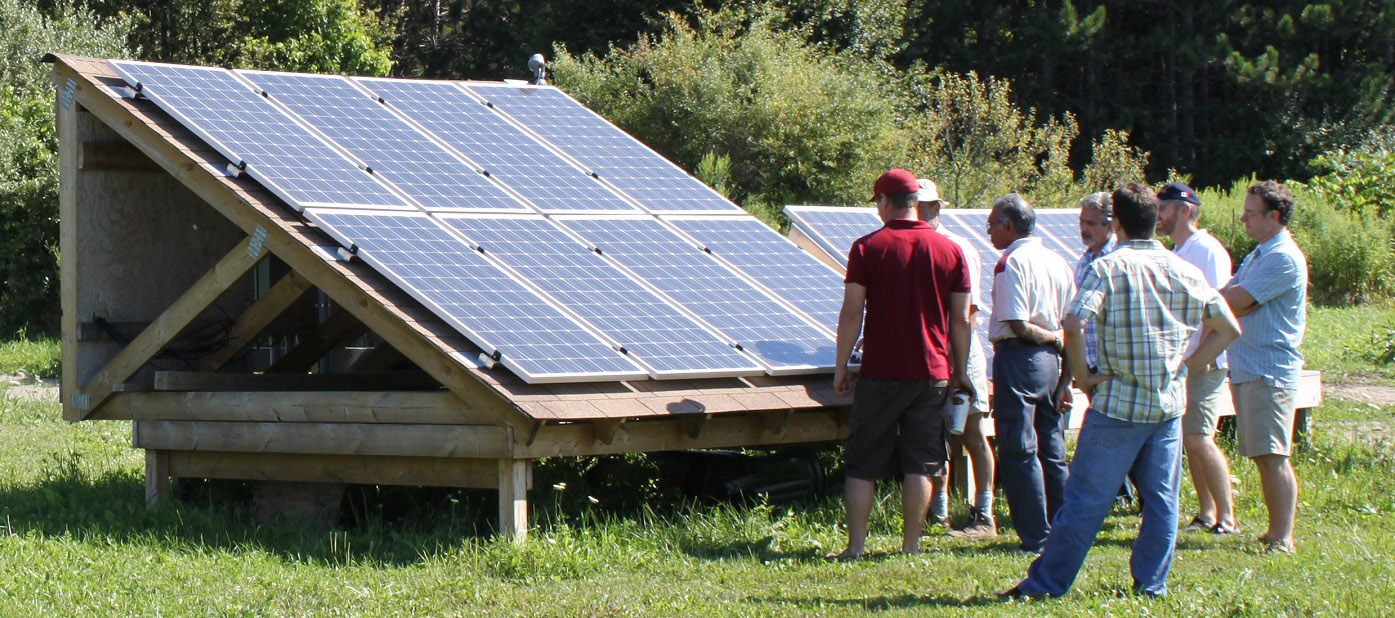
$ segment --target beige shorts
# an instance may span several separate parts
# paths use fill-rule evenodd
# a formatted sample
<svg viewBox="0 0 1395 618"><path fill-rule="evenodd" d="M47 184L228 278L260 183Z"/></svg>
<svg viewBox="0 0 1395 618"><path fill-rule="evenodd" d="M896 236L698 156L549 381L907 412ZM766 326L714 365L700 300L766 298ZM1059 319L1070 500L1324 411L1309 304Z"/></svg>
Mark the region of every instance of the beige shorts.
<svg viewBox="0 0 1395 618"><path fill-rule="evenodd" d="M987 365L986 357L981 346L977 344L977 334L970 333L976 339L970 353L967 366L967 371L976 394L976 398L973 402L969 411L970 415L985 414L989 413L989 391L986 371Z"/></svg>
<svg viewBox="0 0 1395 618"><path fill-rule="evenodd" d="M1187 380L1187 403L1185 413L1182 419L1183 435L1214 435L1221 415L1226 408L1223 398L1231 395L1226 386L1226 369L1213 369L1207 372L1190 374Z"/></svg>
<svg viewBox="0 0 1395 618"><path fill-rule="evenodd" d="M1251 458L1267 455L1290 456L1295 415L1296 390L1279 388L1270 385L1260 379L1231 385L1236 410L1237 426L1237 445L1241 456Z"/></svg>

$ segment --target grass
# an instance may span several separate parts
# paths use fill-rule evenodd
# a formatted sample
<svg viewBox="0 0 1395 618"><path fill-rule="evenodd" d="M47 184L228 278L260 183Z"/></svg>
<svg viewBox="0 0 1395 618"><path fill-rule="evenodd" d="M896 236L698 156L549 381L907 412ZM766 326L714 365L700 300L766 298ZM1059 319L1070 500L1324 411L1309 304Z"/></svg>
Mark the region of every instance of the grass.
<svg viewBox="0 0 1395 618"><path fill-rule="evenodd" d="M1302 351L1305 357L1305 368L1323 371L1325 381L1340 381L1350 379L1374 380L1384 382L1395 382L1395 332L1395 306L1388 304L1347 307L1310 307Z"/></svg>
<svg viewBox="0 0 1395 618"><path fill-rule="evenodd" d="M0 342L0 375L32 377L51 379L59 377L61 354L58 341L52 338L22 339Z"/></svg>
<svg viewBox="0 0 1395 618"><path fill-rule="evenodd" d="M1310 445L1293 459L1302 485L1297 556L1262 556L1248 539L1182 535L1167 599L1151 601L1129 595L1128 544L1136 534L1138 518L1122 510L1111 515L1070 596L1029 605L998 603L990 593L1012 586L1025 572L1027 560L1005 552L1014 544L1010 527L993 543L973 544L930 533L919 557L899 556L898 495L894 487L883 487L872 523L872 559L850 564L824 562L820 557L842 547L842 501L832 498L784 505L696 506L667 494L651 462L612 459L603 470L572 460L554 460L541 466L532 496L535 531L521 547L492 539L487 528L495 509L488 492L365 489L354 494L352 516L332 525L253 522L240 486L187 484L184 500L147 511L143 502L143 456L130 447L130 424L119 422L64 423L56 402L0 396L0 616L889 616L1387 616L1395 610L1395 497L1386 484L1395 474L1395 407L1328 400L1315 416ZM1391 375L1337 346L1370 347L1370 325L1389 321L1389 310L1315 309L1304 352L1326 372ZM1264 514L1252 465L1234 459L1240 524L1250 535L1261 531ZM0 368L12 351L26 346L0 346ZM1187 486L1184 510L1195 504Z"/></svg>

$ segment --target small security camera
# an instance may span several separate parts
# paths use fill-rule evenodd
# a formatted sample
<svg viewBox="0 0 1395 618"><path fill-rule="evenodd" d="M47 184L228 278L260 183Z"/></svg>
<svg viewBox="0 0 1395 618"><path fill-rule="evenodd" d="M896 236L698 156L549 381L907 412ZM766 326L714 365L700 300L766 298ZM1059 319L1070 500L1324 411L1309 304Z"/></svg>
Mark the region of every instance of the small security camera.
<svg viewBox="0 0 1395 618"><path fill-rule="evenodd" d="M533 54L528 60L528 67L532 74L532 78L528 83L534 85L546 85L546 63L543 54Z"/></svg>

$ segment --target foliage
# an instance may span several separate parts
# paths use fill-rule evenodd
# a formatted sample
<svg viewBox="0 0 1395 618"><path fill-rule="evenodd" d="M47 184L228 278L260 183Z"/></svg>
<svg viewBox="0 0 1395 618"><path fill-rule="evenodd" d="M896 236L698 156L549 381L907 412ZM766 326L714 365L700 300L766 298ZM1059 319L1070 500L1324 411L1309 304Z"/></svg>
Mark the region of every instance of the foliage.
<svg viewBox="0 0 1395 618"><path fill-rule="evenodd" d="M91 12L65 4L53 8L54 17L47 17L24 0L0 0L0 28L9 34L0 43L0 132L7 137L0 141L0 228L5 242L0 243L0 334L8 335L25 330L36 332L55 332L59 319L57 258L58 246L58 160L53 115L55 95L48 67L39 61L47 51L119 58L127 54L121 42L129 25L121 20L102 22Z"/></svg>
<svg viewBox="0 0 1395 618"><path fill-rule="evenodd" d="M1013 102L1012 85L1002 79L982 79L975 73L959 74L935 72L913 75L906 103L907 129L913 140L909 158L916 172L936 180L942 196L959 206L986 207L996 196L1018 191L1044 206L1055 200L1070 200L1066 190L1073 177L1067 165L1069 141L1076 135L1076 124L1072 115L1038 121L1034 110L1022 110Z"/></svg>
<svg viewBox="0 0 1395 618"><path fill-rule="evenodd" d="M561 47L554 52L553 70L558 85L686 169L693 169L701 158L713 153L730 158L730 193L738 200L770 204L861 202L874 177L897 160L906 136L893 125L892 100L880 88L866 61L814 47L789 30L777 8L764 8L699 11L695 26L671 13L661 35L645 36L628 49L612 48L604 59L592 54L573 55Z"/></svg>
<svg viewBox="0 0 1395 618"><path fill-rule="evenodd" d="M375 14L361 7L358 0L205 0L198 2L168 2L161 0L89 0L89 5L101 15L129 15L133 21L128 43L146 60L218 66L364 75L387 75L393 66L391 51L392 23L381 23Z"/></svg>
<svg viewBox="0 0 1395 618"><path fill-rule="evenodd" d="M1395 151L1384 150L1369 152L1339 150L1333 153L1321 155L1313 161L1313 165L1324 172L1305 183L1311 195L1340 209L1368 217L1379 217L1385 220L1395 207Z"/></svg>
<svg viewBox="0 0 1395 618"><path fill-rule="evenodd" d="M1391 239L1395 231L1386 219L1365 217L1347 210L1340 209L1304 190L1304 186L1294 183L1290 188L1295 190L1297 205L1288 228L1307 257L1309 269L1309 297L1312 302L1325 305L1360 303L1386 298L1395 292L1395 248ZM1256 245L1245 233L1240 216L1246 191L1254 180L1235 182L1228 191L1205 190L1200 193L1204 205L1201 223L1230 251L1235 267Z"/></svg>
<svg viewBox="0 0 1395 618"><path fill-rule="evenodd" d="M1322 371L1324 381L1332 382L1343 381L1351 374L1373 375L1389 378L1395 377L1395 310L1389 303L1372 303L1363 305L1343 307L1309 306L1306 334L1300 350L1304 356L1305 368Z"/></svg>

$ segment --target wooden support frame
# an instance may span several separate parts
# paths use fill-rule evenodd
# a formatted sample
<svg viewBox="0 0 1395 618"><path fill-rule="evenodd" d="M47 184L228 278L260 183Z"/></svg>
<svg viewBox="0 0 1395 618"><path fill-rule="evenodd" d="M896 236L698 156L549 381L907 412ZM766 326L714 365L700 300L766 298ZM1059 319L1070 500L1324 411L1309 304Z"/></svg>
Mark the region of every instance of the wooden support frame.
<svg viewBox="0 0 1395 618"><path fill-rule="evenodd" d="M529 527L527 503L527 490L530 484L531 472L531 460L504 458L497 460L498 470L499 517L499 533L506 538L520 544L526 541Z"/></svg>
<svg viewBox="0 0 1395 618"><path fill-rule="evenodd" d="M154 391L243 391L247 392L264 391L406 391L441 388L439 383L423 371L411 371L364 374L246 374L195 372L159 371L154 374Z"/></svg>
<svg viewBox="0 0 1395 618"><path fill-rule="evenodd" d="M173 477L333 483L451 487L482 489L496 489L498 485L497 460L420 457L387 457L281 454L259 454L198 451L169 451L168 456L168 472Z"/></svg>
<svg viewBox="0 0 1395 618"><path fill-rule="evenodd" d="M283 357L267 368L267 373L300 373L308 370L333 349L342 343L358 337L369 331L368 327L353 314L341 309L331 314L326 320L300 339L299 344Z"/></svg>
<svg viewBox="0 0 1395 618"><path fill-rule="evenodd" d="M342 423L463 424L485 425L495 421L492 415L464 403L448 392L332 392L156 392L124 393L114 397L95 418L149 420Z"/></svg>
<svg viewBox="0 0 1395 618"><path fill-rule="evenodd" d="M127 380L146 364L235 283L243 278L268 252L250 236L240 242L211 269L185 292L82 387L71 407L81 414L78 420L90 417L113 393L113 385Z"/></svg>
<svg viewBox="0 0 1395 618"><path fill-rule="evenodd" d="M496 426L456 425L257 422L135 421L134 444L137 448L172 451L203 451L256 453L464 458L498 458L511 456L513 449L507 428Z"/></svg>
<svg viewBox="0 0 1395 618"><path fill-rule="evenodd" d="M219 371L229 362L245 353L254 343L257 337L276 319L313 288L312 284L302 276L292 271L285 275L235 320L229 332L229 345L204 357L200 362L200 369L204 371Z"/></svg>
<svg viewBox="0 0 1395 618"><path fill-rule="evenodd" d="M145 498L147 507L152 509L158 506L160 501L169 499L171 495L171 476L169 452L160 450L146 450L146 475Z"/></svg>

